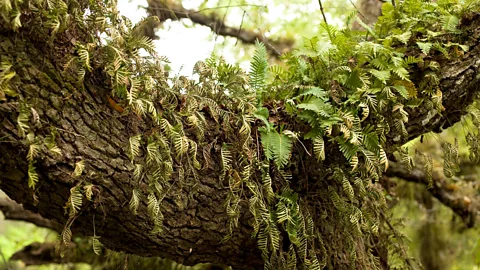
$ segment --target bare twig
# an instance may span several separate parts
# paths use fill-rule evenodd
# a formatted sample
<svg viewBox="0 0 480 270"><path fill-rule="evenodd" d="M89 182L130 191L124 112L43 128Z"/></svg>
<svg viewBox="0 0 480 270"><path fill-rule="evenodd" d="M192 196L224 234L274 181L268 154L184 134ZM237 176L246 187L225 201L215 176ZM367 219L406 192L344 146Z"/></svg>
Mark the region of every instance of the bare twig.
<svg viewBox="0 0 480 270"><path fill-rule="evenodd" d="M324 11L323 6L321 0L319 0L320 11L321 11L325 24L329 25L328 24Z"/></svg>

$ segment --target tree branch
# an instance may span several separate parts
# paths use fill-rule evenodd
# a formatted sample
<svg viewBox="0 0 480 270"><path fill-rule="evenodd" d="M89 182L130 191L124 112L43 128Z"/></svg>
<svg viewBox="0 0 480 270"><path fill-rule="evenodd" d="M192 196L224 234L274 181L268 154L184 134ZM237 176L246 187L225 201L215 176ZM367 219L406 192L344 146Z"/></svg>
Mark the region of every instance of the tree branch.
<svg viewBox="0 0 480 270"><path fill-rule="evenodd" d="M469 228L474 227L478 209L474 205L469 198L454 195L447 187L447 180L438 174L434 172L432 178L433 183L432 187L427 190L444 205L452 209L452 211L462 218L462 219ZM428 178L423 170L414 167L410 173L405 166L395 162L390 162L389 167L385 175L389 177L396 177L411 182L427 185L429 184Z"/></svg>
<svg viewBox="0 0 480 270"><path fill-rule="evenodd" d="M65 252L63 257L61 257L59 252L56 252L55 248L56 242L47 242L43 243L35 242L24 247L20 250L16 252L11 256L10 261L20 260L27 265L40 265L56 263L56 264L75 263L85 263L92 264L100 262L106 259L103 255L99 256L93 253L92 247L88 247L80 248L76 243L71 243Z"/></svg>
<svg viewBox="0 0 480 270"><path fill-rule="evenodd" d="M210 157L212 166L199 171L196 178L185 176L187 172L174 163L171 183L182 183L173 186L159 206L163 215L163 232L152 234L154 223L151 219L145 198L149 194L148 179L136 181L132 176L135 169L128 150L129 138L137 134L144 134L151 131L147 123L132 115L120 115L109 107L107 97L113 87L100 71L88 72L81 86L76 77L60 72L67 56L73 52L71 41L59 34L54 45L48 43L44 35L40 35L27 23L17 32L3 30L0 23L0 55L13 61L16 74L11 85L24 99L35 105L35 112L42 121L35 123L35 134L41 139L51 132L52 127L59 129L56 143L63 154L59 156L44 151L35 164L39 183L34 191L28 184L28 173L29 163L26 158L29 147L28 141L20 138L18 128L19 102L13 99L0 103L0 138L5 138L0 144L0 188L27 209L39 212L42 216L63 223L67 222L64 206L70 195L70 190L80 182L93 184L98 191L91 203L85 199L81 209L72 226L85 235L92 235L94 227L97 236L101 236L102 242L107 248L147 256L156 256L170 258L189 266L201 262L215 262L232 265L236 269L260 269L264 264L257 246L256 239L252 238L252 219L245 201L238 204L241 218L229 241L222 242L228 232L228 217L225 207L228 191L221 179L221 145L239 140L234 136L227 136L219 123L206 115L205 145L211 144L215 146L205 151ZM443 61L440 83L445 111L440 115L428 119L429 108L425 105L409 109L409 121L406 125L410 139L430 131L445 128L458 121L475 94L480 91L478 74L480 61L480 14L463 20L460 30L468 37L472 50L457 61ZM321 184L319 171L326 171L314 156L292 155L295 160L292 178ZM135 187L142 192L137 215L133 214L128 205ZM85 163L85 171L80 178L72 178L72 173L80 157ZM397 137L398 131L392 130L388 136L388 145L396 146L402 143ZM410 73L422 75L422 69L416 66ZM329 159L343 161L343 155L332 155ZM344 237L330 229L329 235ZM395 148L385 149L390 155Z"/></svg>
<svg viewBox="0 0 480 270"><path fill-rule="evenodd" d="M226 26L222 19L214 15L208 16L194 10L188 10L183 8L181 4L172 3L171 1L153 0L149 0L147 11L151 16L156 16L163 22L169 19L175 21L182 19L189 19L194 23L208 27L215 33L222 36L227 36L236 38L246 44L255 44L256 40L263 42L268 50L273 56L278 57L282 54L291 50L294 45L294 40L290 39L271 40L266 37L262 33L235 27Z"/></svg>
<svg viewBox="0 0 480 270"><path fill-rule="evenodd" d="M54 221L50 220L44 218L40 215L24 209L21 205L12 200L5 198L0 198L0 211L2 211L4 215L5 219L12 220L29 222L34 224L37 226L46 228L54 230L58 232L62 230L63 226L58 223Z"/></svg>

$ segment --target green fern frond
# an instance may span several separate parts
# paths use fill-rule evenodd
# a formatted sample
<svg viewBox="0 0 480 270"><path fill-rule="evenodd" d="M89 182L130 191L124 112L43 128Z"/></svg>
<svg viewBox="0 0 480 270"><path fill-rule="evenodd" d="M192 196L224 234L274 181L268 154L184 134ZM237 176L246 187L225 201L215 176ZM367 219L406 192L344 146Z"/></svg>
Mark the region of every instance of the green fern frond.
<svg viewBox="0 0 480 270"><path fill-rule="evenodd" d="M194 141L190 139L188 139L189 145L189 155L195 169L200 170L202 166L201 165L197 159L196 157L197 155L197 143Z"/></svg>
<svg viewBox="0 0 480 270"><path fill-rule="evenodd" d="M60 156L62 155L62 152L60 148L56 145L55 138L55 133L52 131L50 134L45 137L44 141L45 145L49 151L56 154Z"/></svg>
<svg viewBox="0 0 480 270"><path fill-rule="evenodd" d="M155 220L160 210L157 198L154 193L149 193L148 198L147 206L147 210L151 219L154 220Z"/></svg>
<svg viewBox="0 0 480 270"><path fill-rule="evenodd" d="M85 163L83 159L75 163L74 171L73 171L72 175L73 177L77 177L81 175L83 172L85 167Z"/></svg>
<svg viewBox="0 0 480 270"><path fill-rule="evenodd" d="M67 247L71 244L72 233L70 227L65 227L62 232L61 235L61 240L62 240L64 245Z"/></svg>
<svg viewBox="0 0 480 270"><path fill-rule="evenodd" d="M411 172L414 166L414 162L412 158L410 157L408 148L404 147L401 147L399 151L400 157L402 164L406 166L409 173Z"/></svg>
<svg viewBox="0 0 480 270"><path fill-rule="evenodd" d="M458 31L457 27L460 21L458 17L454 15L447 15L442 18L443 26L443 30L454 33L458 32Z"/></svg>
<svg viewBox="0 0 480 270"><path fill-rule="evenodd" d="M265 45L257 40L255 46L255 51L254 55L250 64L250 74L249 83L250 85L257 95L258 102L260 102L262 99L263 92L265 89L267 77L268 63L267 59L268 57Z"/></svg>
<svg viewBox="0 0 480 270"><path fill-rule="evenodd" d="M139 181L139 179L140 181L143 175L143 169L144 169L143 165L139 164L135 164L135 167L133 175L135 180Z"/></svg>
<svg viewBox="0 0 480 270"><path fill-rule="evenodd" d="M136 215L137 215L137 212L140 200L140 191L136 189L133 189L132 192L132 197L129 203L129 207L133 214Z"/></svg>
<svg viewBox="0 0 480 270"><path fill-rule="evenodd" d="M342 181L342 185L344 193L345 193L350 201L353 201L354 199L354 190L348 179L344 176Z"/></svg>
<svg viewBox="0 0 480 270"><path fill-rule="evenodd" d="M29 188L30 188L34 189L36 184L37 182L38 184L39 177L34 166L34 162L29 162L28 171L28 184Z"/></svg>
<svg viewBox="0 0 480 270"><path fill-rule="evenodd" d="M139 156L140 150L141 136L142 138L141 134L139 134L129 138L129 149L131 162L133 163L134 158L137 156Z"/></svg>
<svg viewBox="0 0 480 270"><path fill-rule="evenodd" d="M157 164L157 165L161 164L162 160L162 158L159 149L159 143L153 140L154 139L149 139L149 143L147 145L146 152L147 154L146 161L148 165Z"/></svg>
<svg viewBox="0 0 480 270"><path fill-rule="evenodd" d="M70 218L74 218L78 213L79 212L83 202L83 194L81 193L81 189L77 187L74 187L70 189L70 195L66 205L66 209L68 209Z"/></svg>
<svg viewBox="0 0 480 270"><path fill-rule="evenodd" d="M39 155L40 151L40 145L33 143L29 145L29 149L27 155L27 160L31 162L32 161Z"/></svg>
<svg viewBox="0 0 480 270"><path fill-rule="evenodd" d="M388 171L389 163L386 153L383 148L380 148L379 153L380 161L379 159L380 165L384 165L384 170L386 173L387 169Z"/></svg>
<svg viewBox="0 0 480 270"><path fill-rule="evenodd" d="M261 140L263 148L268 158L274 160L275 164L280 168L286 166L288 163L290 156L293 144L292 139L283 133L279 133L274 130L266 131L265 130L261 132Z"/></svg>
<svg viewBox="0 0 480 270"><path fill-rule="evenodd" d="M30 113L31 111L25 106L21 106L19 114L17 118L18 132L19 136L21 137L25 137L26 131L30 128L29 125L29 119Z"/></svg>
<svg viewBox="0 0 480 270"><path fill-rule="evenodd" d="M272 203L275 197L275 193L273 192L272 185L272 180L268 171L269 169L270 168L266 167L262 175L262 177L261 179L263 187L266 193L266 197L269 204Z"/></svg>
<svg viewBox="0 0 480 270"><path fill-rule="evenodd" d="M93 250L96 255L101 255L103 245L100 241L100 237L98 236L93 236L92 241L92 246Z"/></svg>
<svg viewBox="0 0 480 270"><path fill-rule="evenodd" d="M221 149L221 153L222 171L222 175L221 179L224 179L225 176L228 171L231 167L232 159L233 159L232 154L228 148L229 147L225 144L223 144Z"/></svg>
<svg viewBox="0 0 480 270"><path fill-rule="evenodd" d="M317 158L317 160L325 160L325 146L323 136L319 135L317 136L316 136L313 142L313 145L314 153Z"/></svg>
<svg viewBox="0 0 480 270"><path fill-rule="evenodd" d="M83 188L85 195L85 197L88 199L86 200L92 201L93 197L93 191L95 186L93 184L89 184L83 187Z"/></svg>

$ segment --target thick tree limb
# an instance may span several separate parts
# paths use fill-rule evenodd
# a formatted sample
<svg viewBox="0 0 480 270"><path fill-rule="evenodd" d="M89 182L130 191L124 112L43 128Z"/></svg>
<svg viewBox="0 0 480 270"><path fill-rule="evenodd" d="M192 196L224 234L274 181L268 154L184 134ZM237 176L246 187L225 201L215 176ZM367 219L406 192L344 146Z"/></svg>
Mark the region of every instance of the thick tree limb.
<svg viewBox="0 0 480 270"><path fill-rule="evenodd" d="M474 227L478 213L477 203L472 203L471 199L457 196L451 192L447 186L448 184L445 178L434 172L432 178L433 186L427 190L444 205L452 209L452 211L462 218L468 228ZM385 175L389 177L396 177L411 182L427 185L430 183L424 171L418 168L414 168L410 173L405 166L395 162L390 162L390 165Z"/></svg>
<svg viewBox="0 0 480 270"><path fill-rule="evenodd" d="M7 31L0 26L0 57L10 59L17 74L12 80L12 88L21 93L25 101L33 104L40 120L35 123L35 134L41 138L50 133L50 126L58 130L57 144L63 154L59 157L45 150L35 164L36 170L39 175L39 184L34 192L28 185L28 162L26 158L28 144L19 137L17 126L19 106L16 101L6 101L0 104L0 187L13 199L28 209L39 213L44 217L64 224L68 218L64 213L64 206L70 194L70 189L81 182L95 185L94 203L84 201L80 214L73 224L73 228L86 235L93 235L94 223L96 235L101 236L102 242L107 248L145 256L157 256L172 259L186 265L191 265L202 262L214 262L231 265L236 269L258 269L263 267L263 261L256 247L256 239L251 237L252 227L247 205L240 204L242 217L230 240L226 242L221 242L228 233L228 220L224 204L228 191L219 180L222 171L219 150L215 147L210 151L213 161L211 167L199 172L199 178L189 179L191 186L173 186L161 205L164 229L162 233L152 234L153 223L149 217L145 199L140 200L138 215L133 215L127 207L134 187L139 187L143 193L148 194L146 181L138 183L132 180L134 168L128 153L129 137L147 132L147 125L136 117L121 116L109 107L107 96L111 91L108 81L101 72L88 73L83 85L79 85L76 79L59 71L67 55L72 53L72 44L63 36L59 36L54 47L49 45L44 36L40 36L25 25L19 33ZM410 138L448 126L459 120L473 96L479 92L480 38L480 14L464 19L461 29L470 39L471 51L456 61L441 61L443 69L440 84L445 112L428 119L428 110L425 105L409 110L409 121L406 125ZM297 162L291 166L306 166L309 170L300 170L293 172L293 179L316 179L319 165L315 158L305 154L294 156ZM221 132L218 124L211 119L207 119L206 132L209 136L206 140L219 146L228 139ZM81 159L85 162L85 172L80 178L71 178L75 163ZM388 155L402 142L396 139L398 133L393 130L388 137ZM179 167L174 167L173 183L180 177ZM422 74L422 70L418 68L413 73ZM341 160L341 155L328 158Z"/></svg>
<svg viewBox="0 0 480 270"><path fill-rule="evenodd" d="M4 215L5 219L12 220L29 222L34 224L37 226L46 228L54 230L59 232L63 229L62 225L54 221L46 219L37 213L32 212L24 209L21 205L12 200L4 198L0 198L0 211L2 211Z"/></svg>
<svg viewBox="0 0 480 270"><path fill-rule="evenodd" d="M255 44L256 40L263 42L270 53L276 57L278 57L282 54L293 49L294 40L287 39L273 40L269 39L261 33L250 30L227 26L222 19L214 15L208 16L194 10L188 10L183 8L181 4L172 3L172 1L154 0L149 0L147 10L150 15L158 17L161 22L165 21L169 19L174 21L182 19L189 19L194 23L208 27L215 33L222 36L227 36L236 38L246 44Z"/></svg>

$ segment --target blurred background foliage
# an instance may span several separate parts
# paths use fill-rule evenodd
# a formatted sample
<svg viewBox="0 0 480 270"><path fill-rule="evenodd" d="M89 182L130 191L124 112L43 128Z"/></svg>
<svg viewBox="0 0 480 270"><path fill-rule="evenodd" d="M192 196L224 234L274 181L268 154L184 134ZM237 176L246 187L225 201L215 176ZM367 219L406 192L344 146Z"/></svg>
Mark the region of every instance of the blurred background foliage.
<svg viewBox="0 0 480 270"><path fill-rule="evenodd" d="M391 215L395 221L394 225L409 239L407 252L422 263L425 269L443 270L480 269L480 227L467 228L462 220L452 210L441 203L430 194L427 186L398 179L388 179L387 187ZM317 1L305 0L288 1L278 0L215 0L182 1L183 8L194 10L198 10L224 19L225 24L235 27L260 31L273 41L280 38L293 40L297 44L305 37L314 36L322 19ZM36 266L27 266L19 261L9 261L12 255L31 243L55 241L57 236L56 232L24 222L5 220L0 212L0 269L40 269L44 270L63 269L85 270L90 269L222 269L212 265L200 265L193 267L186 267L166 259L154 258L143 258L110 252L101 260L92 264L83 263L55 264ZM250 45L245 45L230 37L217 36L207 27L192 24L189 20L166 21L157 32L159 53L171 58L174 72L185 72L189 74L191 70L180 68L184 65L188 67L205 58L212 52L219 56L225 57L228 61L247 66L255 48ZM465 137L465 132L471 124L467 119L438 134L429 133L406 144L412 156L417 151L432 155L435 172L442 175L443 161L442 144L446 142L454 143L455 138L459 141L460 171L456 176L447 179L448 192L454 197L458 197L471 207L475 207L479 193L480 166L469 159ZM348 15L356 10L351 0L323 0L328 22L342 27ZM120 11L131 18L135 22L147 13L142 9L135 11L136 6L147 6L146 1L134 1L122 0L119 7ZM199 47L191 49L193 53L182 49L168 50L168 45L175 47L182 38ZM418 164L422 164L422 159L414 161ZM127 15L124 10L131 10ZM76 239L81 242L86 240ZM172 0L168 2L180 2Z"/></svg>

